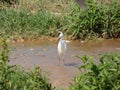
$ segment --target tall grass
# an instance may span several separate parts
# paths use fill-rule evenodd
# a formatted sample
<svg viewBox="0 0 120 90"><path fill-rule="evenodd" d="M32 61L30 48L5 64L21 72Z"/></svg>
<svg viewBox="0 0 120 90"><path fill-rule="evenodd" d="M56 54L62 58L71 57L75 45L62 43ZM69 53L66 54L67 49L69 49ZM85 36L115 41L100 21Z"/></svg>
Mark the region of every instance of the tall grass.
<svg viewBox="0 0 120 90"><path fill-rule="evenodd" d="M107 38L119 38L120 36L120 2L117 0L111 0L107 3L101 2L98 0L85 0L85 1L87 8L86 10L83 10L78 4L75 0L33 0L35 1L27 0L20 0L18 4L14 4L8 7L2 6L1 5L0 12L0 21L1 19L0 26L0 38L4 35L13 36L17 36L19 35L25 37L39 37L43 35L46 36L46 35L51 36L56 36L56 30L61 29L65 29L68 33L70 35L76 39L83 39L100 38L98 37Z"/></svg>
<svg viewBox="0 0 120 90"><path fill-rule="evenodd" d="M70 15L68 17L68 21L69 25L68 26L68 30L74 37L83 39L87 38L96 37L110 38L115 37L120 37L120 26L119 28L120 22L120 2L117 0L110 0L110 2L108 3L103 2L99 3L99 0L86 0L87 9L85 10L81 9L77 3L73 3L71 6L72 9Z"/></svg>
<svg viewBox="0 0 120 90"><path fill-rule="evenodd" d="M74 84L71 84L70 89L71 90L119 90L120 88L120 53L116 54L102 54L99 59L99 64L97 65L95 64L93 59L91 57L87 57L86 55L82 57L79 58L82 60L83 64L82 66L78 67L80 71L79 75L76 76L74 80L75 81Z"/></svg>
<svg viewBox="0 0 120 90"><path fill-rule="evenodd" d="M57 26L58 28L60 24L59 19L60 18L58 18L52 14L48 12L42 11L40 11L34 14L29 12L30 11L22 11L18 12L20 11L17 12L13 10L9 9L5 10L7 9L0 9L0 21L1 19L0 26L1 28L0 29L1 37L4 34L11 36L15 34L16 32L18 35L22 35L31 36L38 37L44 34L45 35L50 35L55 29L56 31Z"/></svg>
<svg viewBox="0 0 120 90"><path fill-rule="evenodd" d="M53 89L47 78L44 76L43 75L41 69L38 67L37 67L33 70L29 71L25 71L18 67L19 66L13 65L9 65L8 60L9 59L8 54L9 52L8 47L5 41L6 40L3 40L2 49L0 56L0 90L53 90Z"/></svg>

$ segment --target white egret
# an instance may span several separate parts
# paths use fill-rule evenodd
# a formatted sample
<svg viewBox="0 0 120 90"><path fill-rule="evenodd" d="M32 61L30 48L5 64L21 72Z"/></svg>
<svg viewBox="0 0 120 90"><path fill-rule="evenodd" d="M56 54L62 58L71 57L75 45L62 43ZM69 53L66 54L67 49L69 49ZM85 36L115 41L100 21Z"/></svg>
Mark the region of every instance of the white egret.
<svg viewBox="0 0 120 90"><path fill-rule="evenodd" d="M63 60L64 66L65 64L64 57L67 47L68 46L66 44L71 41L66 40L63 40L63 33L59 31L60 35L59 33L58 41L59 39L58 46L58 52L59 58L59 62L58 66L60 64L60 60Z"/></svg>

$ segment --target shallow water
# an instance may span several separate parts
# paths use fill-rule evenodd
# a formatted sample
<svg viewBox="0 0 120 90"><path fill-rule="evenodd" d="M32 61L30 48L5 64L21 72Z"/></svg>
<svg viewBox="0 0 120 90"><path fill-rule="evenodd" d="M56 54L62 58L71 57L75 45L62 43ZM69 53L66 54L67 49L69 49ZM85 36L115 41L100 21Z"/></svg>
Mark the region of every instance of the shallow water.
<svg viewBox="0 0 120 90"><path fill-rule="evenodd" d="M98 63L98 58L99 54L103 53L116 52L120 52L120 41L119 39L117 40L97 40L85 42L83 41L71 41L68 45L67 51L65 56L65 60L66 66L63 65L62 60L60 66L58 66L58 62L57 45L57 41L50 41L44 40L30 41L22 43L18 43L11 46L14 49L11 51L10 58L10 64L16 64L21 66L26 69L30 69L34 67L35 66L39 66L43 69L42 70L48 71L50 75L49 78L52 85L58 88L63 88L66 90L68 89L69 83L70 81L71 83L73 78L78 72L78 68L77 70L76 66L80 66L82 64L78 57L77 59L75 56L81 56L85 54L89 55L87 56L92 56L95 58L95 62Z"/></svg>

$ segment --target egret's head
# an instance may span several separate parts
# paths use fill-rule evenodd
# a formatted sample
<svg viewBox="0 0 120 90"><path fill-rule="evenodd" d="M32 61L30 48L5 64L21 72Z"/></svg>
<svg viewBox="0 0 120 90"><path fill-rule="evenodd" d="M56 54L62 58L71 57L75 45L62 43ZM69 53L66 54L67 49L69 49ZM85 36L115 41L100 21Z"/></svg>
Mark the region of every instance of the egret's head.
<svg viewBox="0 0 120 90"><path fill-rule="evenodd" d="M63 38L63 33L60 31L59 30L59 35L58 40L59 40Z"/></svg>

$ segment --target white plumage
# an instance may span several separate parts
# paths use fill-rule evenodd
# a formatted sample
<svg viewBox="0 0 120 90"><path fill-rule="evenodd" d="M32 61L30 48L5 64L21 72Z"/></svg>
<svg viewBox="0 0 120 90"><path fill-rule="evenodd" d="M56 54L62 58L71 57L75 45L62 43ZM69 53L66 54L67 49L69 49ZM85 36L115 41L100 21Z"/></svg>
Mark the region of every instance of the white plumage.
<svg viewBox="0 0 120 90"><path fill-rule="evenodd" d="M63 60L64 66L65 64L64 57L67 47L68 46L66 44L71 41L66 40L63 40L63 33L59 31L60 34L58 38L59 39L58 46L58 51L59 59L59 63L60 65L60 60Z"/></svg>

